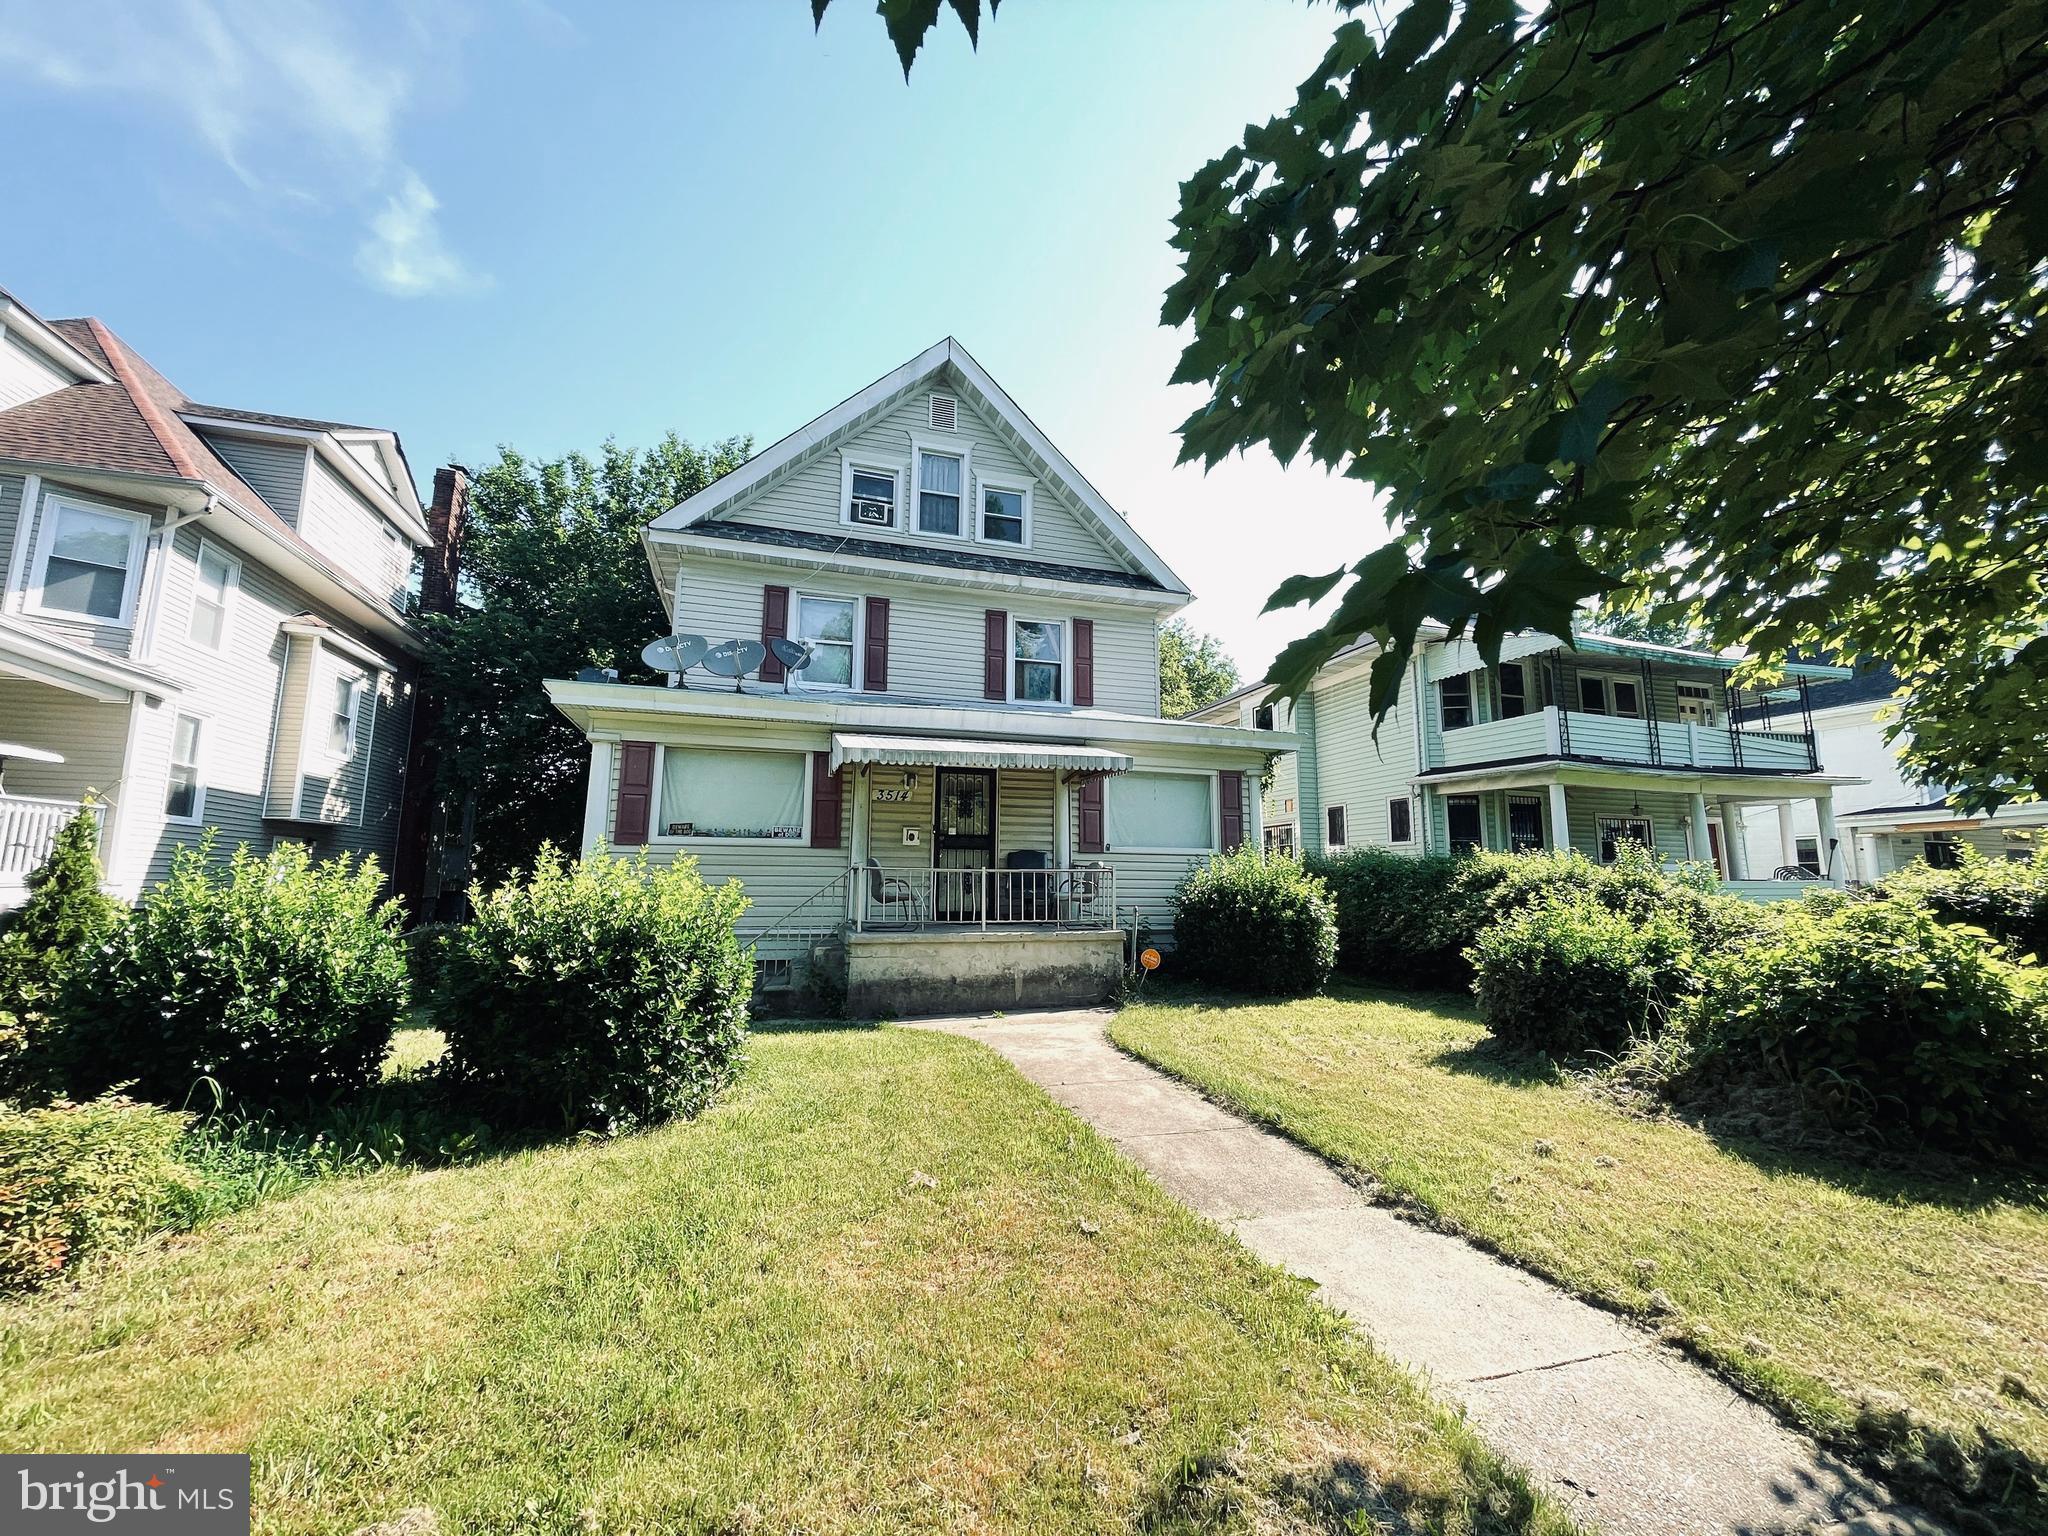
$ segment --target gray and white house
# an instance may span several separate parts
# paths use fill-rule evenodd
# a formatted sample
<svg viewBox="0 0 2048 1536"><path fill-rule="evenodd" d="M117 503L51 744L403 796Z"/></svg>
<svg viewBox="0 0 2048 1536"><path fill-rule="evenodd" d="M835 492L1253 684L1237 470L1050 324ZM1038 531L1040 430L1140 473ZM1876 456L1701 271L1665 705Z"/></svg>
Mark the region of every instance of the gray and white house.
<svg viewBox="0 0 2048 1536"><path fill-rule="evenodd" d="M1180 580L955 339L941 341L650 523L643 542L684 663L668 687L557 679L548 694L592 742L583 846L696 859L708 879L740 879L754 904L743 925L771 988L815 964L838 969L857 1012L1099 999L1136 939L1170 945L1170 893L1195 862L1259 836L1258 782L1270 754L1292 742L1234 722L1170 722L1159 715L1158 625L1191 599Z"/></svg>
<svg viewBox="0 0 2048 1536"><path fill-rule="evenodd" d="M167 872L173 852L217 828L217 855L294 838L321 852L377 853L389 868L398 819L418 641L406 619L408 578L429 530L394 432L193 401L97 319L45 320L0 290L0 908L15 904L59 827L86 803L96 807L109 890L130 901Z"/></svg>
<svg viewBox="0 0 2048 1536"><path fill-rule="evenodd" d="M1823 763L1805 695L1812 683L1847 677L1842 668L1801 664L1761 699L1733 687L1740 658L1585 633L1571 646L1554 636L1522 633L1504 641L1499 666L1487 667L1472 641L1446 639L1440 629L1417 646L1392 713L1374 729L1367 677L1378 647L1365 640L1330 660L1295 701L1268 700L1265 684L1249 687L1190 716L1195 721L1281 728L1299 744L1280 759L1261 807L1268 849L1320 853L1372 847L1413 854L1575 848L1604 864L1624 842L1640 843L1665 859L1710 862L1730 889L1763 900L1789 894L1807 877L1844 882L1849 872L1833 805L1836 789L1862 782ZM1794 856L1753 861L1742 817L1759 807L1788 827L1796 807L1808 808L1822 853L1809 872Z"/></svg>

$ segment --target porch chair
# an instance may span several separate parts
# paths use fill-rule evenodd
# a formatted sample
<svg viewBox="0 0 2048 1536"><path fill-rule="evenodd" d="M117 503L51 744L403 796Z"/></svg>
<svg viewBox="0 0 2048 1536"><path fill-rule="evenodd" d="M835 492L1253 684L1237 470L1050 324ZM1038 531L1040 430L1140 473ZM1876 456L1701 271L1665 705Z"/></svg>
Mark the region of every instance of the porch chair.
<svg viewBox="0 0 2048 1536"><path fill-rule="evenodd" d="M918 892L911 882L885 873L877 860L871 857L865 863L867 882L867 917L872 918L877 907L882 908L885 921L889 918L891 908L907 906L910 914L907 923L913 926L923 920L922 905Z"/></svg>
<svg viewBox="0 0 2048 1536"><path fill-rule="evenodd" d="M1003 898L999 904L1002 917L1023 921L1044 921L1049 908L1051 855L1041 850L1014 850L1005 857L1005 870L1001 886Z"/></svg>
<svg viewBox="0 0 2048 1536"><path fill-rule="evenodd" d="M1101 896L1104 874L1109 866L1103 863L1076 864L1059 883L1056 915L1061 926L1085 926L1098 922L1102 915L1095 910Z"/></svg>

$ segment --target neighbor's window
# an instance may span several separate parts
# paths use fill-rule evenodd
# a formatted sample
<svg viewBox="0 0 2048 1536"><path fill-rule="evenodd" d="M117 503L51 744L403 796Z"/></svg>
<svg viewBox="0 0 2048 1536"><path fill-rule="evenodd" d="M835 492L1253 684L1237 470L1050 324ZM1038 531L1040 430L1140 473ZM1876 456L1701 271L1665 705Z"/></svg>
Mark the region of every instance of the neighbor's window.
<svg viewBox="0 0 2048 1536"><path fill-rule="evenodd" d="M199 772L199 756L202 722L194 716L180 715L175 720L165 807L165 816L172 821L193 822L199 819L204 804Z"/></svg>
<svg viewBox="0 0 2048 1536"><path fill-rule="evenodd" d="M816 687L851 688L853 683L856 612L854 600L800 595L797 599L797 638L811 645L812 659L795 675L803 684Z"/></svg>
<svg viewBox="0 0 2048 1536"><path fill-rule="evenodd" d="M986 541L1022 545L1026 542L1026 499L1023 491L984 485L982 489L982 539Z"/></svg>
<svg viewBox="0 0 2048 1536"><path fill-rule="evenodd" d="M1334 849L1344 848L1347 844L1346 809L1343 805L1334 805L1326 808L1326 845Z"/></svg>
<svg viewBox="0 0 2048 1536"><path fill-rule="evenodd" d="M1057 621L1017 620L1013 635L1013 699L1029 702L1061 702L1064 697L1064 625Z"/></svg>
<svg viewBox="0 0 2048 1536"><path fill-rule="evenodd" d="M1526 670L1520 662L1511 662L1503 665L1498 672L1501 717L1506 718L1522 717L1527 711Z"/></svg>
<svg viewBox="0 0 2048 1536"><path fill-rule="evenodd" d="M1440 716L1442 729L1447 730L1469 727L1473 722L1471 678L1470 673L1444 679L1439 682Z"/></svg>
<svg viewBox="0 0 2048 1536"><path fill-rule="evenodd" d="M45 503L50 524L35 605L44 611L112 623L126 623L131 615L142 541L148 520L140 515L94 509L52 498Z"/></svg>
<svg viewBox="0 0 2048 1536"><path fill-rule="evenodd" d="M1930 837L1924 841L1924 859L1931 867L1939 869L1952 869L1960 867L1960 844L1951 839L1943 837Z"/></svg>
<svg viewBox="0 0 2048 1536"><path fill-rule="evenodd" d="M1597 818L1600 863L1611 864L1618 858L1620 845L1631 842L1647 850L1654 850L1653 829L1649 817L1625 816L1608 816Z"/></svg>
<svg viewBox="0 0 2048 1536"><path fill-rule="evenodd" d="M963 459L957 455L921 453L919 457L919 528L921 532L954 535L962 533L961 512L963 484Z"/></svg>
<svg viewBox="0 0 2048 1536"><path fill-rule="evenodd" d="M189 638L195 643L213 651L223 650L227 639L229 602L240 580L240 564L209 542L201 542L196 563L194 594L188 629Z"/></svg>
<svg viewBox="0 0 2048 1536"><path fill-rule="evenodd" d="M1452 854L1480 851L1485 846L1479 796L1475 795L1452 795L1446 797L1447 832Z"/></svg>
<svg viewBox="0 0 2048 1536"><path fill-rule="evenodd" d="M1265 851L1270 856L1293 857L1295 853L1295 829L1291 823L1281 823L1266 828L1264 832Z"/></svg>
<svg viewBox="0 0 2048 1536"><path fill-rule="evenodd" d="M666 746L662 750L659 825L662 835L744 839L800 839L804 834L804 807L809 768L808 755L800 752L771 752Z"/></svg>
<svg viewBox="0 0 2048 1536"><path fill-rule="evenodd" d="M1412 821L1410 801L1408 797L1397 797L1388 802L1389 840L1395 843L1405 843L1412 840Z"/></svg>
<svg viewBox="0 0 2048 1536"><path fill-rule="evenodd" d="M364 680L360 677L344 675L334 678L328 738L329 751L335 756L345 758L352 756L355 750L358 718L365 693Z"/></svg>
<svg viewBox="0 0 2048 1536"><path fill-rule="evenodd" d="M1210 776L1203 774L1129 772L1110 779L1106 796L1106 836L1110 847L1115 850L1206 851L1213 847Z"/></svg>
<svg viewBox="0 0 2048 1536"><path fill-rule="evenodd" d="M1263 731L1273 731L1276 727L1275 710L1273 704L1262 704L1255 709L1253 722L1254 728Z"/></svg>
<svg viewBox="0 0 2048 1536"><path fill-rule="evenodd" d="M1795 841L1796 861L1798 866L1817 876L1822 871L1817 837L1797 837Z"/></svg>
<svg viewBox="0 0 2048 1536"><path fill-rule="evenodd" d="M1632 718L1642 718L1640 686L1635 680L1616 678L1611 681L1613 712L1617 717Z"/></svg>

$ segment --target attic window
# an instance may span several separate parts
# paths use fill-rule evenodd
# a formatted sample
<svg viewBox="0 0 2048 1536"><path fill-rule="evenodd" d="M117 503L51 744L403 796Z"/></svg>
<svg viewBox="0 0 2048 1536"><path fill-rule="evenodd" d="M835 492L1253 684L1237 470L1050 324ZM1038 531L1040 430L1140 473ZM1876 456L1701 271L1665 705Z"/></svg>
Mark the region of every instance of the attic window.
<svg viewBox="0 0 2048 1536"><path fill-rule="evenodd" d="M935 430L949 432L956 430L957 404L955 397L946 394L934 393L929 396L928 406L929 410L928 418L930 427Z"/></svg>

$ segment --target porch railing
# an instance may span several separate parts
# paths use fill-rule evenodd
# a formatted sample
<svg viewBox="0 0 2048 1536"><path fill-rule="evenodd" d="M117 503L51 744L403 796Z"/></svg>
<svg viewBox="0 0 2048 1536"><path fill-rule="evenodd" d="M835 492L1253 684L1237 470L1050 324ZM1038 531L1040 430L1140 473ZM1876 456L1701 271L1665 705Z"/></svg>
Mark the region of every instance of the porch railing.
<svg viewBox="0 0 2048 1536"><path fill-rule="evenodd" d="M0 880L16 884L45 861L61 828L80 812L80 802L0 794ZM105 806L96 804L92 809L96 824L103 827Z"/></svg>
<svg viewBox="0 0 2048 1536"><path fill-rule="evenodd" d="M871 865L853 870L852 920L858 930L1047 927L1089 931L1116 931L1116 870L1108 864L1079 864L1066 867L1038 869L893 869Z"/></svg>

